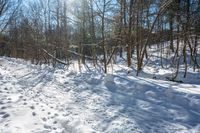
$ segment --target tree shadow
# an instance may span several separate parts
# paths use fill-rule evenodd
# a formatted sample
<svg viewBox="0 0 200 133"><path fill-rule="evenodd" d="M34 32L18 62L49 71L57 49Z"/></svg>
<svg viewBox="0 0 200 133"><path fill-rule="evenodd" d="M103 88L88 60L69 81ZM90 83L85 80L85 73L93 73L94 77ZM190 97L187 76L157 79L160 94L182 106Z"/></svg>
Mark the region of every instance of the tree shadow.
<svg viewBox="0 0 200 133"><path fill-rule="evenodd" d="M126 77L122 77L118 75L114 75L114 79L120 81L110 86L103 85L102 81L100 86L93 85L79 92L80 94L86 90L91 90L90 94L86 100L91 98L89 97L95 94L105 98L107 102L103 101L96 104L104 109L104 112L99 112L96 116L100 122L96 128L97 132L98 131L104 132L114 130L112 131L119 132L123 131L125 132L129 131L136 132L170 132L185 131L189 131L196 127L200 122L200 108L191 102L189 98L195 98L200 101L200 95L191 94L188 98L186 93L178 92L175 91L166 87L160 86L158 84L138 78L137 80L133 80ZM114 129L114 126L118 124L117 129ZM118 121L123 120L121 123ZM92 112L95 114L97 112Z"/></svg>

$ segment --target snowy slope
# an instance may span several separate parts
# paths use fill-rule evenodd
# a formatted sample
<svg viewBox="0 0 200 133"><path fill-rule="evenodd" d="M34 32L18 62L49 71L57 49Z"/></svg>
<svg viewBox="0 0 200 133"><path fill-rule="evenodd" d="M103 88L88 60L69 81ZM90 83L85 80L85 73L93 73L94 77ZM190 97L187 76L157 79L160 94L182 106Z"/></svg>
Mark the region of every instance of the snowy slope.
<svg viewBox="0 0 200 133"><path fill-rule="evenodd" d="M200 133L200 82L196 82L192 84L188 83L178 83L166 81L159 79L153 79L147 76L136 77L131 74L127 74L123 68L118 67L113 75L109 74L106 76L98 72L92 70L83 72L82 74L72 70L73 67L67 70L63 69L55 69L45 65L37 66L31 64L23 60L4 57L0 57L0 133L97 133L146 133L153 133L157 132L162 133Z"/></svg>

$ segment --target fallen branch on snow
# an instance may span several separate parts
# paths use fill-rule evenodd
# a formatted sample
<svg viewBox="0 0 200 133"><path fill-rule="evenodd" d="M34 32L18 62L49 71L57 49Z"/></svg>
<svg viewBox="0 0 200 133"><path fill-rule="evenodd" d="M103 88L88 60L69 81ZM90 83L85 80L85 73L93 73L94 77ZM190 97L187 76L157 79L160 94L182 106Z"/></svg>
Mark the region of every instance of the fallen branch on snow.
<svg viewBox="0 0 200 133"><path fill-rule="evenodd" d="M55 57L49 53L46 51L48 50L42 49L44 53L45 53L56 61L60 63L65 65L69 65L69 63L64 62L61 60Z"/></svg>

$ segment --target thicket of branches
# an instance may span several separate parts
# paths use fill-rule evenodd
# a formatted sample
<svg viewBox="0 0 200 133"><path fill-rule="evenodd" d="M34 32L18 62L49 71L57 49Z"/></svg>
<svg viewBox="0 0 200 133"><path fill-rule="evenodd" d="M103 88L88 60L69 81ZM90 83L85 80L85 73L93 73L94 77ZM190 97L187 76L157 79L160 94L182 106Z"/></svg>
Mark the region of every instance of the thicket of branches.
<svg viewBox="0 0 200 133"><path fill-rule="evenodd" d="M200 19L200 0L77 0L35 0L23 3L21 0L0 0L0 26L1 30L0 39L0 54L3 55L31 60L34 63L47 63L55 65L58 63L70 64L71 60L77 59L79 63L85 64L87 60L92 60L94 67L99 63L103 64L104 73L107 73L107 65L113 60L114 56L118 55L122 58L126 59L128 67L135 67L138 75L144 66L144 60L148 60L150 55L148 50L152 45L157 44L160 49L157 51L161 53L161 67L162 63L163 48L173 54L171 65L177 69L172 81L175 79L178 73L180 62L183 62L185 70L184 78L186 76L189 63L194 69L199 68L199 53ZM133 62L133 55L136 54L136 66ZM169 42L170 47L165 48L164 42ZM122 55L126 52L126 56Z"/></svg>

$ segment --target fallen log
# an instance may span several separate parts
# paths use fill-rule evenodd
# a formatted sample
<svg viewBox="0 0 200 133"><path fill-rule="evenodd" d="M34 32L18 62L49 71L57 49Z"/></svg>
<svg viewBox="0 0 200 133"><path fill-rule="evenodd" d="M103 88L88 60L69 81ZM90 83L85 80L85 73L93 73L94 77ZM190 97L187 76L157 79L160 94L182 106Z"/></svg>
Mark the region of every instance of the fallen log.
<svg viewBox="0 0 200 133"><path fill-rule="evenodd" d="M98 58L94 59L93 57L81 54L74 51L68 50L67 49L68 52L75 55L80 57L84 57L91 60L100 60Z"/></svg>
<svg viewBox="0 0 200 133"><path fill-rule="evenodd" d="M48 52L46 51L48 50L42 49L42 51L52 58L59 63L63 64L64 65L69 65L69 63L64 62L61 60L55 57L51 54Z"/></svg>

